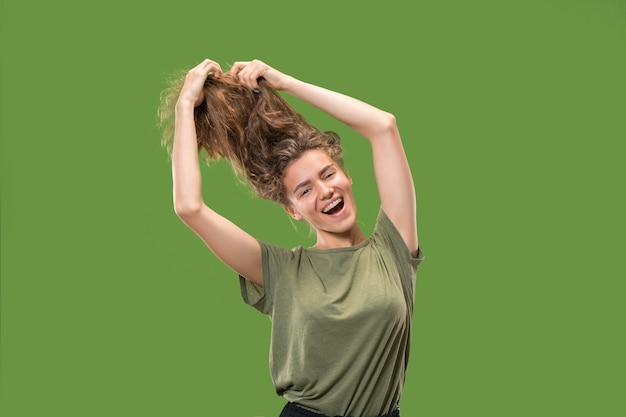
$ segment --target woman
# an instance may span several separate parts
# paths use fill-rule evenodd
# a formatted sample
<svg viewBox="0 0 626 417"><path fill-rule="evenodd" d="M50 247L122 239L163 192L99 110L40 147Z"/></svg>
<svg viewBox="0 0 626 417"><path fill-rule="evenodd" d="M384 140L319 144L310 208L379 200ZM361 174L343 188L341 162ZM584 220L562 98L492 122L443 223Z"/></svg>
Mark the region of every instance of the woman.
<svg viewBox="0 0 626 417"><path fill-rule="evenodd" d="M416 268L424 257L418 247L414 185L394 116L350 97L302 81L282 73L260 61L237 62L225 73L216 62L207 59L188 72L181 85L169 89L162 105L162 120L175 119L163 138L172 153L175 212L198 235L218 258L238 274L244 301L271 317L272 323L270 369L277 393L288 401L280 417L350 416L355 417L399 416L398 406L403 386L409 350ZM225 158L259 195L279 203L292 218L306 221L316 233L316 244L310 248L284 249L258 240L206 206L202 199L198 152L203 147L211 159ZM373 235L367 239L359 229L351 179L343 167L338 135L331 132L321 132L309 124L275 90L279 90L312 104L350 127L370 142L381 207Z"/></svg>

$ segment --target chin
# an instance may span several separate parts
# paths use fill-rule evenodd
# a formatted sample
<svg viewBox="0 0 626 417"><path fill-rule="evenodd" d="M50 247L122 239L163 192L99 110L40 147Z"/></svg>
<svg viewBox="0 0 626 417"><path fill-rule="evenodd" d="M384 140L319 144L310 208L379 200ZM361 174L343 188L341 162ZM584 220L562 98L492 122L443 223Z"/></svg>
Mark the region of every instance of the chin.
<svg viewBox="0 0 626 417"><path fill-rule="evenodd" d="M341 211L335 214L331 215L321 214L322 218L322 223L325 225L328 232L340 234L344 234L353 230L356 225L356 210L352 207L344 207Z"/></svg>

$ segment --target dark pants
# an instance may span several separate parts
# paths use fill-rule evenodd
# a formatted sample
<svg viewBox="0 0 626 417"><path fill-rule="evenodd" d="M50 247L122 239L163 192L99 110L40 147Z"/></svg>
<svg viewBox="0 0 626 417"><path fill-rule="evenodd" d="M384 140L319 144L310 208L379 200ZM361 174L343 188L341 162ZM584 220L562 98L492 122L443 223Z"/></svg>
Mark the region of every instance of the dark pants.
<svg viewBox="0 0 626 417"><path fill-rule="evenodd" d="M279 417L329 417L318 413L313 412L298 406L292 403L287 403L281 413ZM379 417L400 417L399 408L389 413ZM335 417L341 417L340 415Z"/></svg>

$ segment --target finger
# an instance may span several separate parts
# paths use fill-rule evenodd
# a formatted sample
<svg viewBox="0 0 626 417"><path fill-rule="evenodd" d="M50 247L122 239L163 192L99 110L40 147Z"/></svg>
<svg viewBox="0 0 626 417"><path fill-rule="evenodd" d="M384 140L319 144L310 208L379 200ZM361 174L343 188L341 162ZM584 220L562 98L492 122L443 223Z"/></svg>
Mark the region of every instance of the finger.
<svg viewBox="0 0 626 417"><path fill-rule="evenodd" d="M255 90L259 89L257 78L254 72L250 72L246 74L242 81L243 84L249 88L253 90Z"/></svg>
<svg viewBox="0 0 626 417"><path fill-rule="evenodd" d="M230 72L235 75L236 75L246 67L249 63L250 62L241 61L237 61L239 62L235 62L231 67Z"/></svg>
<svg viewBox="0 0 626 417"><path fill-rule="evenodd" d="M216 78L219 78L223 72L219 64L215 63L213 64L215 65L211 65L207 73L207 77L211 75L212 75Z"/></svg>
<svg viewBox="0 0 626 417"><path fill-rule="evenodd" d="M257 71L256 71L252 68L246 68L245 73L244 72L240 73L240 81L246 86L252 89L258 89L257 77L256 75Z"/></svg>
<svg viewBox="0 0 626 417"><path fill-rule="evenodd" d="M223 72L220 65L216 62L209 59L205 59L204 61L194 68L197 73L205 78L210 75L214 75L218 79Z"/></svg>
<svg viewBox="0 0 626 417"><path fill-rule="evenodd" d="M236 68L236 70L238 70L235 74L239 82L248 87L252 88L253 81L251 76L252 72L250 67L246 66L246 67L239 69L241 68Z"/></svg>
<svg viewBox="0 0 626 417"><path fill-rule="evenodd" d="M208 70L210 68L215 65L220 65L209 59L205 59L195 67L194 70L196 70L199 72L204 72Z"/></svg>
<svg viewBox="0 0 626 417"><path fill-rule="evenodd" d="M260 78L265 70L265 65L259 61L255 60L254 61L245 63L244 62L245 66L233 66L234 70L230 70L234 72L236 71L236 75L239 81L246 86L254 90L258 90L259 88L257 80Z"/></svg>

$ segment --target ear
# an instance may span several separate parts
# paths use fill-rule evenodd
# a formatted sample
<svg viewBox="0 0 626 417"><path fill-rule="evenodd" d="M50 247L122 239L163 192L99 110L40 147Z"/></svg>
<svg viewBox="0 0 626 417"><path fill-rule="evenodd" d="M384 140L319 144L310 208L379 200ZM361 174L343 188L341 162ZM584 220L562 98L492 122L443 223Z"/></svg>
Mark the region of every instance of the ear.
<svg viewBox="0 0 626 417"><path fill-rule="evenodd" d="M302 215L297 212L291 205L286 205L284 206L283 206L285 211L293 218L298 221L302 219Z"/></svg>

